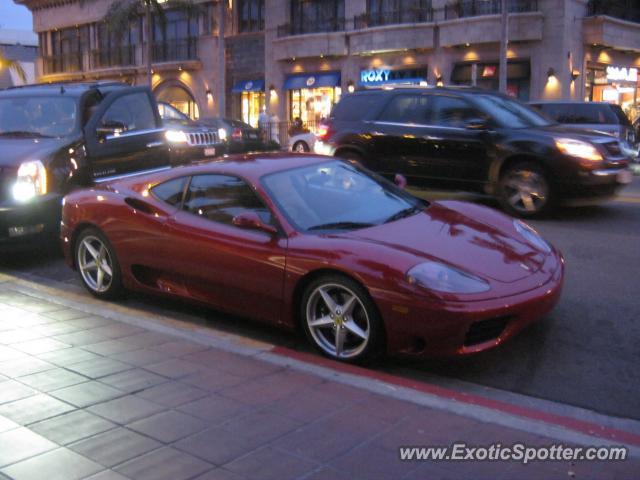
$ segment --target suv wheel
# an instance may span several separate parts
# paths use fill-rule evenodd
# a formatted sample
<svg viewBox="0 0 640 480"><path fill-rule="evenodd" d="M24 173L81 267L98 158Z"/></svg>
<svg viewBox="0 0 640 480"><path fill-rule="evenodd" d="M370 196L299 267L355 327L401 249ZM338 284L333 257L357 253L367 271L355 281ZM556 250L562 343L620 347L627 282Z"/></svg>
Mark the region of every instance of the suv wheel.
<svg viewBox="0 0 640 480"><path fill-rule="evenodd" d="M545 171L534 162L519 162L507 168L500 177L499 186L499 199L504 208L512 214L522 217L531 217L539 215L547 211L552 202L552 186Z"/></svg>

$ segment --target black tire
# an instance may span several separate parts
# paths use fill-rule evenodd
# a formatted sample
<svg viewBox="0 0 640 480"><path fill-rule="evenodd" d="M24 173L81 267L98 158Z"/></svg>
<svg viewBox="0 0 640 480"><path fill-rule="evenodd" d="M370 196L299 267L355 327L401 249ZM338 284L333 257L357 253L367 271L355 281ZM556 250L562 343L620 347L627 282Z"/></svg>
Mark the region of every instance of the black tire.
<svg viewBox="0 0 640 480"><path fill-rule="evenodd" d="M300 141L295 142L292 148L293 151L296 152L302 153L303 152L310 152L310 148L306 142L300 140Z"/></svg>
<svg viewBox="0 0 640 480"><path fill-rule="evenodd" d="M530 161L521 161L508 166L501 174L498 186L498 198L504 210L513 215L524 218L529 218L541 216L549 212L555 201L554 185L551 181L547 172L539 165Z"/></svg>
<svg viewBox="0 0 640 480"><path fill-rule="evenodd" d="M124 292L121 270L115 250L105 235L96 228L90 227L85 229L78 235L74 247L74 261L81 280L86 289L97 298L105 300L112 300L121 297ZM87 268L92 261L96 264L96 268ZM102 269L102 281L99 281L99 273ZM98 257L93 256L94 252L98 252ZM93 254L87 244L93 248ZM107 271L105 265L109 267Z"/></svg>
<svg viewBox="0 0 640 480"><path fill-rule="evenodd" d="M367 292L360 284L349 278L339 274L327 274L312 281L306 288L303 294L299 312L302 325L308 340L321 354L332 359L348 363L366 363L379 357L384 353L385 339L384 325L377 308ZM332 313L321 292L321 288L333 301L336 308ZM338 339L336 334L340 328L343 348L338 355ZM322 326L312 327L310 323L316 320L324 322ZM355 295L357 300L348 306L350 296ZM361 335L366 334L366 341ZM345 311L341 310L344 305Z"/></svg>

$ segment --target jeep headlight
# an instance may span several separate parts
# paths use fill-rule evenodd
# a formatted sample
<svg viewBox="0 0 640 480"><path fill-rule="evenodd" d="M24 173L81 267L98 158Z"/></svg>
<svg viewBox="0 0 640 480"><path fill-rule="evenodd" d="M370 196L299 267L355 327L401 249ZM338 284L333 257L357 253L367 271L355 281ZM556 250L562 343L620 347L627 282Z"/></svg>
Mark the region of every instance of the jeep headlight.
<svg viewBox="0 0 640 480"><path fill-rule="evenodd" d="M220 140L222 141L226 141L227 137L227 133L225 129L221 127L219 128L218 129L218 135Z"/></svg>
<svg viewBox="0 0 640 480"><path fill-rule="evenodd" d="M410 284L416 284L426 289L440 292L453 293L478 293L488 291L490 288L489 284L483 280L469 273L447 265L432 261L428 261L419 264L410 269L406 274L407 280Z"/></svg>
<svg viewBox="0 0 640 480"><path fill-rule="evenodd" d="M23 162L19 167L17 175L17 180L13 188L13 195L15 199L20 202L26 202L37 196L44 195L47 193L47 174L46 169L41 161L37 160Z"/></svg>
<svg viewBox="0 0 640 480"><path fill-rule="evenodd" d="M188 141L187 135L184 131L178 130L167 130L165 133L165 138L171 143L187 143Z"/></svg>

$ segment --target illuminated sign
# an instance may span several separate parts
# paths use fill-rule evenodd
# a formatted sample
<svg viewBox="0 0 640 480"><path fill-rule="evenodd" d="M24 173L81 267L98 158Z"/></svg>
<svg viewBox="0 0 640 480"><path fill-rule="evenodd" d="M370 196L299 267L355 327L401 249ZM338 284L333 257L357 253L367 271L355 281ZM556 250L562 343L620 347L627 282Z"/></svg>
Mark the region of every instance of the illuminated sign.
<svg viewBox="0 0 640 480"><path fill-rule="evenodd" d="M362 70L360 76L360 80L363 85L374 83L389 82L390 70L388 69L372 69L370 70Z"/></svg>
<svg viewBox="0 0 640 480"><path fill-rule="evenodd" d="M497 67L494 65L485 65L482 72L481 76L484 78L489 77L494 77L496 73Z"/></svg>
<svg viewBox="0 0 640 480"><path fill-rule="evenodd" d="M630 68L609 66L606 69L607 80L616 81L622 81L637 82L638 78L638 68Z"/></svg>

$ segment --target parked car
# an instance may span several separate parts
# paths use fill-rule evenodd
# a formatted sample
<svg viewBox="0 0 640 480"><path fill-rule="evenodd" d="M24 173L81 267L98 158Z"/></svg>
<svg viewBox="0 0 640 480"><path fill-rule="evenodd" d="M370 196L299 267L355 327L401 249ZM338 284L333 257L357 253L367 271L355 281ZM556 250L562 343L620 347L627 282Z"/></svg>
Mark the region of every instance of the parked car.
<svg viewBox="0 0 640 480"><path fill-rule="evenodd" d="M148 88L131 86L121 83L108 82L104 83L73 83L36 85L9 88L0 92L0 250L4 251L11 247L24 247L32 240L51 234L58 235L61 212L61 201L64 195L75 188L102 181L107 177L122 175L144 170L169 167L169 152L156 102Z"/></svg>
<svg viewBox="0 0 640 480"><path fill-rule="evenodd" d="M114 299L125 289L169 295L205 303L221 310L293 329L300 326L321 353L342 361L361 361L385 352L413 355L464 355L496 347L548 312L559 300L564 270L562 255L526 224L484 206L454 201L426 203L370 171L331 157L282 154L246 155L103 184L96 190L76 191L67 196L63 214L62 238L67 262L76 269L89 292L101 299Z"/></svg>
<svg viewBox="0 0 640 480"><path fill-rule="evenodd" d="M166 102L158 102L158 108L166 130L165 134L170 146L173 164L181 164L189 161L224 155L226 146L222 140L218 130L198 121L193 120Z"/></svg>
<svg viewBox="0 0 640 480"><path fill-rule="evenodd" d="M631 146L635 146L639 139L629 119L619 105L602 102L580 102L574 101L568 102L547 101L543 102L533 102L529 104L539 110L552 119L561 124L610 134L621 140L626 142Z"/></svg>
<svg viewBox="0 0 640 480"><path fill-rule="evenodd" d="M226 118L214 117L206 117L201 119L201 122L206 125L218 129L221 134L224 130L228 153L242 153L258 151L265 151L267 148L263 140L259 129L255 128L250 125L240 121Z"/></svg>
<svg viewBox="0 0 640 480"><path fill-rule="evenodd" d="M556 124L530 107L508 96L472 88L404 88L359 91L343 97L333 110L316 143L315 151L360 162L374 171L390 176L398 172L407 176L410 185L446 188L483 192L498 198L506 211L526 218L543 213L560 201L591 201L611 197L625 184L630 182L629 158L622 152L620 142L608 135L577 131Z"/></svg>
<svg viewBox="0 0 640 480"><path fill-rule="evenodd" d="M290 151L301 153L310 152L314 151L315 144L316 138L315 134L311 132L305 132L289 136L288 145Z"/></svg>

